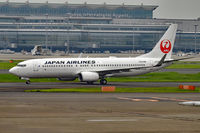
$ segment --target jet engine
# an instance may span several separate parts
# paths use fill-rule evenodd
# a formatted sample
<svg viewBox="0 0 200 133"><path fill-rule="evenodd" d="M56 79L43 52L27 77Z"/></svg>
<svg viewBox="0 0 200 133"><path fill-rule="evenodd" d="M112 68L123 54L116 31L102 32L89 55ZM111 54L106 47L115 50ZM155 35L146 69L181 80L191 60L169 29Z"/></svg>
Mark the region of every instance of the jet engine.
<svg viewBox="0 0 200 133"><path fill-rule="evenodd" d="M95 72L81 72L79 76L79 80L83 82L91 82L99 80L99 74Z"/></svg>

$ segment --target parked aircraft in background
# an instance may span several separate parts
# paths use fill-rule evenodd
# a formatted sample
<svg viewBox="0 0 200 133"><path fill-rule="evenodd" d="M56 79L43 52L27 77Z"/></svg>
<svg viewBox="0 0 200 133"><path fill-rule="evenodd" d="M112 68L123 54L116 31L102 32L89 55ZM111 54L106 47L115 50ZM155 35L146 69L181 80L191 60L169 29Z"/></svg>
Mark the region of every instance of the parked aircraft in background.
<svg viewBox="0 0 200 133"><path fill-rule="evenodd" d="M200 101L189 101L187 102L181 102L178 104L182 105L193 106L200 106Z"/></svg>
<svg viewBox="0 0 200 133"><path fill-rule="evenodd" d="M117 58L113 57L103 58L53 58L37 59L33 59L21 62L16 66L10 69L9 72L16 75L22 79L25 79L27 84L31 83L30 82L30 78L57 78L64 81L72 81L78 78L82 82L86 82L90 84L99 80L101 85L107 84L106 77L120 77L140 75L143 74L159 70L165 67L170 65L174 61L171 57L175 39L177 28L177 24L171 24L168 29L159 41L155 46L152 51L146 54L133 58Z"/></svg>

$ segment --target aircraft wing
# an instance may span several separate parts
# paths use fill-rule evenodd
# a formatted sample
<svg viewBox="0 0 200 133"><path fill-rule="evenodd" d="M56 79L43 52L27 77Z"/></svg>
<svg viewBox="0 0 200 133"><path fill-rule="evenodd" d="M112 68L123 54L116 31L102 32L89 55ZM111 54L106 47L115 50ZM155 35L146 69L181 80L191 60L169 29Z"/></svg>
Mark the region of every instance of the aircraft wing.
<svg viewBox="0 0 200 133"><path fill-rule="evenodd" d="M134 70L143 69L157 67L161 66L163 64L167 54L165 54L158 63L154 66L139 67L124 68L120 69L113 69L107 70L109 69L104 70L96 71L97 72L101 75L109 74L123 72L129 72L131 70L136 69Z"/></svg>
<svg viewBox="0 0 200 133"><path fill-rule="evenodd" d="M104 70L96 71L97 72L101 75L110 74L122 72L129 72L130 70L134 70L135 69L136 70L141 69L152 68L161 66L163 63L168 63L176 61L188 59L193 58L195 57L187 57L178 59L166 60L165 59L167 55L166 53L157 64L153 66L141 67L126 68L120 69L113 69L107 70L109 69Z"/></svg>
<svg viewBox="0 0 200 133"><path fill-rule="evenodd" d="M116 69L112 69L108 70L110 69L96 71L95 72L99 73L101 75L111 74L116 73L125 72L129 72L131 70L135 69L136 70L141 69L150 68L152 67L133 67L135 68L130 68Z"/></svg>

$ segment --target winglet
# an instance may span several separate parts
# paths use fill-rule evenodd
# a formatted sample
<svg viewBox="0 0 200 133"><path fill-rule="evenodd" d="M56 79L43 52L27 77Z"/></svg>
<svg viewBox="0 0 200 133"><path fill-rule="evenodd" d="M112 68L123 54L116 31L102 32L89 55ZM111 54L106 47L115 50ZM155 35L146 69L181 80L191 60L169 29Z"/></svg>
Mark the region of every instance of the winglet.
<svg viewBox="0 0 200 133"><path fill-rule="evenodd" d="M162 65L163 64L165 59L167 55L168 54L165 54L158 63L158 64L153 67L158 67Z"/></svg>

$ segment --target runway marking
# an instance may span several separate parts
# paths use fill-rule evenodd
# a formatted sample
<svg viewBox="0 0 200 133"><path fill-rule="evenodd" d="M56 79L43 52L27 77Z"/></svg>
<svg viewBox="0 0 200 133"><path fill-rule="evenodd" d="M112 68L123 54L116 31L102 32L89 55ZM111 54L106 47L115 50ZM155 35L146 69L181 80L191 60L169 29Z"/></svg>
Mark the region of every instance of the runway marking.
<svg viewBox="0 0 200 133"><path fill-rule="evenodd" d="M137 119L94 119L90 120L86 120L89 122L130 122L137 121Z"/></svg>
<svg viewBox="0 0 200 133"><path fill-rule="evenodd" d="M168 98L154 97L150 97L152 98L162 100L167 100L181 102L186 102L191 100L178 99L174 98Z"/></svg>
<svg viewBox="0 0 200 133"><path fill-rule="evenodd" d="M118 99L123 100L131 100L131 98L121 97L117 97Z"/></svg>
<svg viewBox="0 0 200 133"><path fill-rule="evenodd" d="M154 102L159 102L159 100L149 99L130 99L133 101L140 102L141 101Z"/></svg>
<svg viewBox="0 0 200 133"><path fill-rule="evenodd" d="M140 98L135 98L121 97L117 97L117 99L124 100L132 101L137 102L155 102L168 101L183 102L187 102L191 100L178 99L174 98L159 97L154 97Z"/></svg>
<svg viewBox="0 0 200 133"><path fill-rule="evenodd" d="M151 102L158 102L160 101L156 99L152 99L146 98L148 99L140 98L133 98L121 97L117 97L117 99L124 100L126 100L138 102L144 101Z"/></svg>

